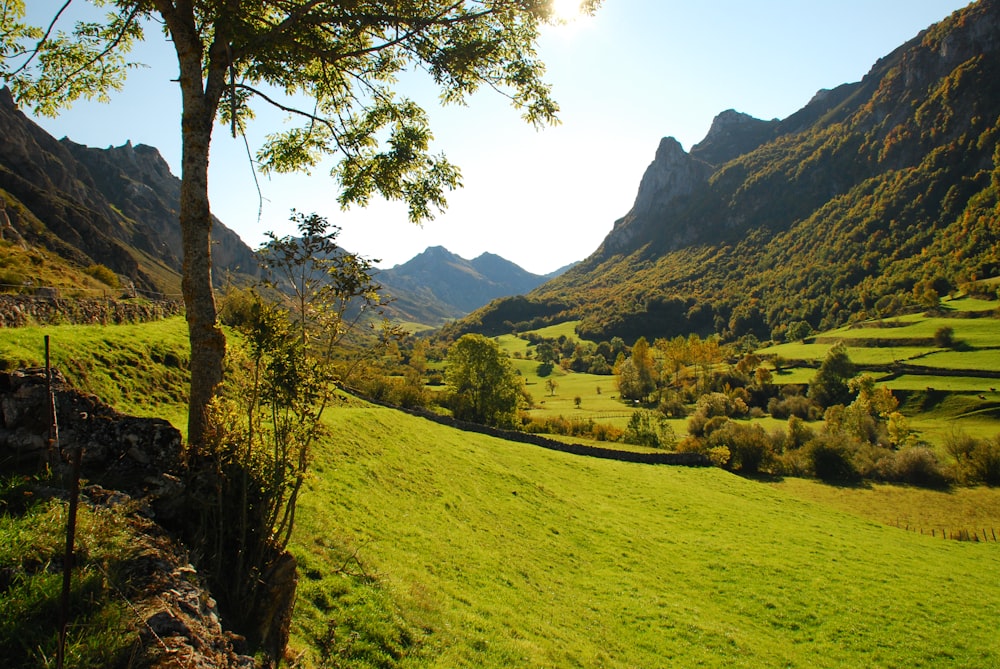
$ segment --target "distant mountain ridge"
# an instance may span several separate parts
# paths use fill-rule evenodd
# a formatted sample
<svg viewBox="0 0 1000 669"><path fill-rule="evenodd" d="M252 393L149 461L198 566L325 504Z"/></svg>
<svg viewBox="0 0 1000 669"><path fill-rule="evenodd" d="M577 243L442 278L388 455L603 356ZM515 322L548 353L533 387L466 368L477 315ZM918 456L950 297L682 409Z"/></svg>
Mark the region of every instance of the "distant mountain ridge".
<svg viewBox="0 0 1000 669"><path fill-rule="evenodd" d="M885 315L934 303L935 296L1000 274L1000 0L979 0L928 29L877 62L861 81L818 92L804 107L784 120L763 121L729 109L717 116L707 136L687 153L671 136L663 139L641 181L632 209L616 222L598 249L579 265L520 299L500 300L456 325L452 331L502 332L519 323L581 318L580 333L597 339L671 336L693 332L781 339L789 324L804 322L814 329L828 329L855 319Z"/></svg>
<svg viewBox="0 0 1000 669"><path fill-rule="evenodd" d="M388 309L393 316L430 325L438 325L448 320L459 318L501 297L525 294L568 268L563 268L549 275L541 276L529 272L512 262L492 253L484 253L472 260L465 259L440 246L430 247L407 262L379 272L375 278L393 300Z"/></svg>

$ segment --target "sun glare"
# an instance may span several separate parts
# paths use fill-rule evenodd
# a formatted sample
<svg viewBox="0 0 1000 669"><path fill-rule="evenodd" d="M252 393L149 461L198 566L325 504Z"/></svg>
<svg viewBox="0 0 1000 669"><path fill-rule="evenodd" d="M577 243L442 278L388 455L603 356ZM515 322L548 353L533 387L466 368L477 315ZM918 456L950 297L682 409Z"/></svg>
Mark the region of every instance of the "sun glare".
<svg viewBox="0 0 1000 669"><path fill-rule="evenodd" d="M565 21L572 21L581 17L581 0L552 0L552 5L553 15L556 20Z"/></svg>

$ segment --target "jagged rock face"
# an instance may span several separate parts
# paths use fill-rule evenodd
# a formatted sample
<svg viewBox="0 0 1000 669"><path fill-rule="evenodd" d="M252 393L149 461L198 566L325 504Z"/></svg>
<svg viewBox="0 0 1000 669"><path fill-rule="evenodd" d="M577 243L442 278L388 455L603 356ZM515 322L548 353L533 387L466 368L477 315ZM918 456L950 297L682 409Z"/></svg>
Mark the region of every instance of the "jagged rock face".
<svg viewBox="0 0 1000 669"><path fill-rule="evenodd" d="M155 148L141 145L133 147L130 142L117 148L93 149L65 139L57 141L18 110L8 89L0 90L0 184L12 230L27 243L48 249L80 266L104 264L145 291L178 293L181 268L178 207L180 183ZM254 253L230 230L214 219L212 252L215 281L221 284L227 271L256 274Z"/></svg>
<svg viewBox="0 0 1000 669"><path fill-rule="evenodd" d="M122 146L99 149L87 147L63 138L61 142L80 163L87 167L101 193L129 218L145 225L135 235L136 244L144 250L164 259L171 267L179 271L181 267L181 236L179 224L180 179L171 173L168 165L156 148L141 144L134 146L129 142ZM257 265L254 254L238 236L213 216L213 270L217 282L222 279L225 270L255 274Z"/></svg>
<svg viewBox="0 0 1000 669"><path fill-rule="evenodd" d="M643 175L633 207L627 215L616 222L612 231L604 241L597 255L612 255L633 249L636 241L652 234L665 234L675 238L675 244L685 244L691 237L691 230L671 227L671 209L705 183L711 171L709 166L687 154L677 140L672 137L666 137L661 140L654 159Z"/></svg>
<svg viewBox="0 0 1000 669"><path fill-rule="evenodd" d="M730 109L718 114L715 118L709 131L703 140L691 148L691 155L713 165L719 165L760 146L772 137L779 122L778 120L764 121L753 117L747 114Z"/></svg>

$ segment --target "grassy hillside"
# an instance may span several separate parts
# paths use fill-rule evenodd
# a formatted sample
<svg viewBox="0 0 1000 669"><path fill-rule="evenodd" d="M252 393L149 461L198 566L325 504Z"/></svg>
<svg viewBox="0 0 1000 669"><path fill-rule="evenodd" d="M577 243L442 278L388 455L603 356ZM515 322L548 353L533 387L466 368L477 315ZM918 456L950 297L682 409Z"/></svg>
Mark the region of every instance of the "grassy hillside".
<svg viewBox="0 0 1000 669"><path fill-rule="evenodd" d="M499 300L451 326L451 332L475 331L495 334L511 330L507 325L582 318L581 331L597 339L674 336L678 334L719 332L734 340L750 333L761 340L780 337L795 323L804 322L821 331L858 319L896 313L980 280L996 278L1000 270L997 218L1000 207L1000 84L1000 43L993 39L1000 25L1000 2L980 0L957 12L877 61L862 81L819 94L797 112L777 123L764 143L726 143L722 136L706 136L723 152L675 154L655 169L656 179L643 180L634 208L616 222L601 247L571 270L522 298ZM678 182L692 187L672 190Z"/></svg>
<svg viewBox="0 0 1000 669"><path fill-rule="evenodd" d="M296 645L317 647L316 638L360 666L453 667L594 666L930 666L981 667L1000 663L993 627L1000 610L1000 583L988 576L1000 555L1000 545L937 540L863 519L718 470L631 465L581 458L452 430L383 408L335 410L329 417L334 440L317 453L310 491L302 498L295 549L306 573L296 615ZM380 655L368 644L380 637L396 650Z"/></svg>
<svg viewBox="0 0 1000 669"><path fill-rule="evenodd" d="M7 369L45 365L44 336L49 335L51 364L62 373L75 388L95 394L120 411L134 415L165 418L182 431L186 431L187 421L186 413L189 355L187 327L183 317L177 316L152 323L98 326L63 325L0 330L0 367Z"/></svg>
<svg viewBox="0 0 1000 669"><path fill-rule="evenodd" d="M889 486L843 489L791 479L764 484L717 470L635 465L578 457L455 430L391 410L351 403L328 413L329 438L316 449L308 488L301 497L292 549L300 560L300 584L291 647L304 667L565 667L706 666L766 667L915 666L983 667L1000 664L1000 650L993 631L1000 612L1000 582L990 576L1000 558L1000 544L945 541L904 527L1000 528L1000 492L991 488L930 493ZM42 334L51 334L56 364L120 408L142 414L181 412L186 339L181 318L148 325L10 330L0 333L0 358L8 363L40 361Z"/></svg>

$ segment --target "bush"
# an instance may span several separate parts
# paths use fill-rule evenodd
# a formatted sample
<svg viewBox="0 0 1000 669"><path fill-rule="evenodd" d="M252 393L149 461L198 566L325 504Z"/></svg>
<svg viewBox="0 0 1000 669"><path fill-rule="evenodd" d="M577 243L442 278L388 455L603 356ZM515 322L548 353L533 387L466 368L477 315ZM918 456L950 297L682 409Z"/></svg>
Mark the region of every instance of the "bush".
<svg viewBox="0 0 1000 669"><path fill-rule="evenodd" d="M724 468L727 466L731 458L731 453L728 447L724 446L717 446L708 449L707 454L713 466Z"/></svg>
<svg viewBox="0 0 1000 669"><path fill-rule="evenodd" d="M917 446L894 452L889 456L880 462L880 477L887 481L903 483L926 487L936 488L947 487L948 481L935 454L930 448Z"/></svg>
<svg viewBox="0 0 1000 669"><path fill-rule="evenodd" d="M83 271L90 276L100 281L110 287L116 289L120 287L118 275L112 270L103 264L92 264Z"/></svg>
<svg viewBox="0 0 1000 669"><path fill-rule="evenodd" d="M668 393L661 398L658 409L667 416L677 418L684 418L687 414L687 409L680 396L676 393Z"/></svg>
<svg viewBox="0 0 1000 669"><path fill-rule="evenodd" d="M773 456L773 449L770 437L761 426L737 423L730 421L721 427L711 432L706 439L706 443L711 454L712 448L727 447L731 455L727 468L744 473L756 473L769 464Z"/></svg>
<svg viewBox="0 0 1000 669"><path fill-rule="evenodd" d="M1000 485L1000 436L990 440L981 440L972 452L969 464L974 480L993 486Z"/></svg>
<svg viewBox="0 0 1000 669"><path fill-rule="evenodd" d="M633 413L622 437L625 443L657 448L673 448L676 444L676 436L661 414L652 411L640 410Z"/></svg>
<svg viewBox="0 0 1000 669"><path fill-rule="evenodd" d="M935 346L942 348L949 348L953 346L955 342L954 337L954 331L952 327L948 326L942 326L935 331L934 338Z"/></svg>
<svg viewBox="0 0 1000 669"><path fill-rule="evenodd" d="M840 434L824 434L815 438L806 445L805 450L810 468L813 474L822 480L827 481L853 482L859 479L860 475L852 461L852 457L855 446L850 439Z"/></svg>
<svg viewBox="0 0 1000 669"><path fill-rule="evenodd" d="M793 416L803 420L817 420L821 415L821 410L815 403L808 398L800 395L793 395L780 399L774 396L768 401L767 408L768 412L775 418L780 419L786 419Z"/></svg>
<svg viewBox="0 0 1000 669"><path fill-rule="evenodd" d="M953 432L946 435L944 442L944 448L955 460L955 478L959 483L974 484L984 483L991 486L1000 485L1000 434L992 440L978 439L962 432Z"/></svg>

